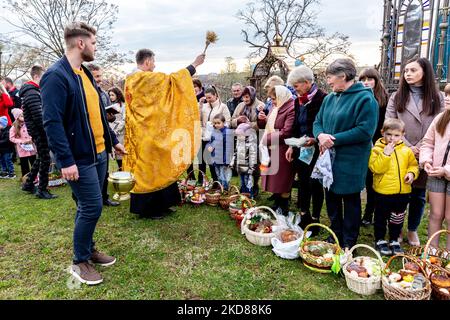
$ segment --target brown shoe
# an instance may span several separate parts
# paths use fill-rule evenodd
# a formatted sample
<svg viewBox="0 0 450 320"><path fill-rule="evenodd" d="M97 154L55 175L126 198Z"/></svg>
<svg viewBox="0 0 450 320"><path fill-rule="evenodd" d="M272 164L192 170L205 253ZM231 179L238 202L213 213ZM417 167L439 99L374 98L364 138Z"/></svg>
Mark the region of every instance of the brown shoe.
<svg viewBox="0 0 450 320"><path fill-rule="evenodd" d="M94 249L91 256L90 261L91 263L100 265L101 266L106 267L111 266L116 263L116 258L109 256Z"/></svg>
<svg viewBox="0 0 450 320"><path fill-rule="evenodd" d="M89 285L97 285L103 282L103 279L100 273L98 273L92 265L87 262L83 262L72 266L70 270L71 275L81 282L82 283Z"/></svg>

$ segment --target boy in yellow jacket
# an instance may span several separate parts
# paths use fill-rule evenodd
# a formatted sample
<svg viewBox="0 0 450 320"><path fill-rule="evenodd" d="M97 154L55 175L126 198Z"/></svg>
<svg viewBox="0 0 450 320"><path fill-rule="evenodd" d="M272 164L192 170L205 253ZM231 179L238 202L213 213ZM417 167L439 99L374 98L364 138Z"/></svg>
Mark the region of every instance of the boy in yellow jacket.
<svg viewBox="0 0 450 320"><path fill-rule="evenodd" d="M373 187L376 193L375 216L374 230L375 236L375 248L383 255L389 255L402 253L403 251L398 241L399 236L401 232L405 218L406 209L408 205L413 181L419 176L419 170L418 163L413 152L402 140L405 133L405 125L401 120L395 119L387 119L384 124L382 130L383 138L379 139L372 150L369 162L369 167L374 175L374 180ZM385 241L386 227L387 223L389 228L389 244Z"/></svg>

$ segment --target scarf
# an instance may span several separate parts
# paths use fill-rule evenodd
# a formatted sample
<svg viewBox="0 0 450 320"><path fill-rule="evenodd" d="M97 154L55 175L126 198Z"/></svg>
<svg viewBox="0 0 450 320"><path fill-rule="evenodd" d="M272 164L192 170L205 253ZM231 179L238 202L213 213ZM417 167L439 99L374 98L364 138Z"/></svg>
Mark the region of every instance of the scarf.
<svg viewBox="0 0 450 320"><path fill-rule="evenodd" d="M317 93L318 92L318 88L317 84L314 83L311 88L309 92L299 97L300 104L303 105L304 105L311 101Z"/></svg>
<svg viewBox="0 0 450 320"><path fill-rule="evenodd" d="M266 130L266 133L271 133L275 132L275 124L278 114L280 108L285 104L292 98L292 94L289 89L288 89L284 86L275 86L276 96L276 107L274 106L268 118L265 130Z"/></svg>
<svg viewBox="0 0 450 320"><path fill-rule="evenodd" d="M243 92L242 96L249 95L251 100L250 99L250 103L248 105L246 104L244 108L243 113L248 119L250 119L252 108L256 100L256 90L255 88L251 86L247 86L243 91Z"/></svg>

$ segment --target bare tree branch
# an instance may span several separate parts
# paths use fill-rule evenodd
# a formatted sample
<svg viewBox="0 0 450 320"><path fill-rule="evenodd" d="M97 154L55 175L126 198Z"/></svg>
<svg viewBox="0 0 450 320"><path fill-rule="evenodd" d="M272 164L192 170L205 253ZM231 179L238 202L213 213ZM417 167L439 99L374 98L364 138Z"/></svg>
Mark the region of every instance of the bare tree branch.
<svg viewBox="0 0 450 320"><path fill-rule="evenodd" d="M42 53L46 59L51 58L53 61L58 59L65 53L64 34L64 27L68 24L74 21L83 21L94 26L97 30L97 39L98 47L97 62L104 67L118 65L128 61L125 54L117 52L117 47L112 44L112 29L114 24L117 20L118 6L110 3L106 0L4 0L6 10L17 18L16 20L5 18L3 19L22 33L29 35L39 43L42 47Z"/></svg>
<svg viewBox="0 0 450 320"><path fill-rule="evenodd" d="M318 66L335 54L343 54L348 55L348 50L351 43L345 35L337 33L327 37L323 28L318 25L316 8L319 4L321 0L262 0L255 2L249 2L245 9L238 11L236 17L246 25L246 28L242 30L244 40L251 48L256 49L249 55L252 57L260 57L266 52L273 41L277 27L283 39L283 45L287 46L288 54L292 57L297 58L301 57L308 61L310 66Z"/></svg>

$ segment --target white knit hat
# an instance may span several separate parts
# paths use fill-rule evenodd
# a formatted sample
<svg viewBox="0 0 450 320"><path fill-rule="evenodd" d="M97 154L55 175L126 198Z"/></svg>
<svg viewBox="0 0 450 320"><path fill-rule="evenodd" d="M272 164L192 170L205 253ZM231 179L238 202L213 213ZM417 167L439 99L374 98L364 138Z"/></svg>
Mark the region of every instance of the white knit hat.
<svg viewBox="0 0 450 320"><path fill-rule="evenodd" d="M13 108L11 112L14 117L14 119L18 119L23 113L23 111L22 110L18 108Z"/></svg>

